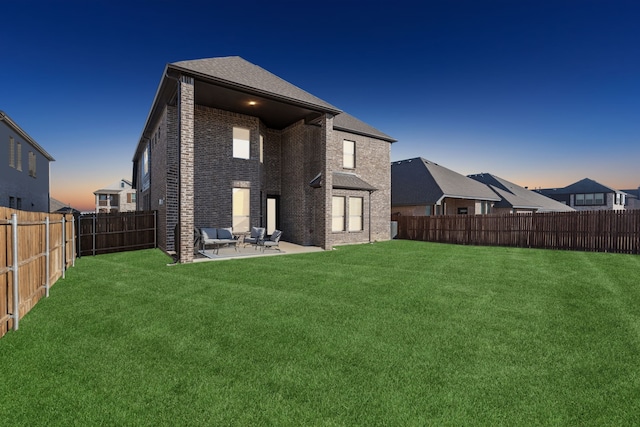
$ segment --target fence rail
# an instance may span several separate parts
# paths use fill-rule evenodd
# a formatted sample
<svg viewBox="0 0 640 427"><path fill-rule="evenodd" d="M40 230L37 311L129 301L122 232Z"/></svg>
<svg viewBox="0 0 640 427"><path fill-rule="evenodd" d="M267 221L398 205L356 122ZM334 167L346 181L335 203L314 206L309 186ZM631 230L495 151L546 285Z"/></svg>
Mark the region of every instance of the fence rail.
<svg viewBox="0 0 640 427"><path fill-rule="evenodd" d="M60 278L64 277L66 269L75 262L75 245L74 218L70 215L20 211L12 209L0 207L0 248L4 250L0 260L0 338L10 329L18 329L20 319L44 296L48 296L50 287Z"/></svg>
<svg viewBox="0 0 640 427"><path fill-rule="evenodd" d="M134 212L110 213L101 213L83 214L78 219L78 255L83 256L152 248L157 247L157 230L156 211L132 211Z"/></svg>
<svg viewBox="0 0 640 427"><path fill-rule="evenodd" d="M391 218L398 223L398 238L405 239L469 245L506 246L535 248L640 254L640 209L627 211L592 211L549 213L497 215L400 216Z"/></svg>

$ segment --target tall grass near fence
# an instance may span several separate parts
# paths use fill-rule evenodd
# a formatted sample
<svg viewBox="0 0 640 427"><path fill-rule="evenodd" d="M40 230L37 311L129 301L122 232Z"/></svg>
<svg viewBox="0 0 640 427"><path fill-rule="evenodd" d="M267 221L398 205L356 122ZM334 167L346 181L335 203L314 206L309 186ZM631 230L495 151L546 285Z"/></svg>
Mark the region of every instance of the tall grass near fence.
<svg viewBox="0 0 640 427"><path fill-rule="evenodd" d="M10 329L18 327L19 321L43 296L47 295L49 288L63 275L66 268L72 264L75 256L74 239L74 224L73 217L69 215L21 211L0 207L0 280L0 338Z"/></svg>
<svg viewBox="0 0 640 427"><path fill-rule="evenodd" d="M629 211L597 211L496 215L401 216L394 217L398 222L398 238L404 239L470 245L499 246L602 252L630 254L640 254L640 209Z"/></svg>

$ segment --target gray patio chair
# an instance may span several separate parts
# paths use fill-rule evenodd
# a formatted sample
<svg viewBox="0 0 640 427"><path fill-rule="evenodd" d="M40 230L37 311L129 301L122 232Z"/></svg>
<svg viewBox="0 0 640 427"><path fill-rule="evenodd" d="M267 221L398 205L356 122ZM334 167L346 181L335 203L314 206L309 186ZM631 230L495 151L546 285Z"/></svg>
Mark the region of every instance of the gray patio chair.
<svg viewBox="0 0 640 427"><path fill-rule="evenodd" d="M246 248L247 243L248 244L254 245L256 249L262 242L264 240L266 229L262 227L252 227L250 236L244 238L243 243Z"/></svg>
<svg viewBox="0 0 640 427"><path fill-rule="evenodd" d="M263 253L266 248L272 248L276 249L280 251L279 245L279 241L282 235L282 231L278 230L275 230L272 234L269 239L263 241L261 245L260 244Z"/></svg>

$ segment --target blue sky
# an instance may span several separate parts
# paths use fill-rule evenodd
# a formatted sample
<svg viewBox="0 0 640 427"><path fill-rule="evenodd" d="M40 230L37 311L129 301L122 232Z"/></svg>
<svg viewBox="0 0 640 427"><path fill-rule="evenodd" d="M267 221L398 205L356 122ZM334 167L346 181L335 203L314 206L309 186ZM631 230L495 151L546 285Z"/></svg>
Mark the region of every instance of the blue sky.
<svg viewBox="0 0 640 427"><path fill-rule="evenodd" d="M565 186L586 177L618 189L638 188L640 179L640 1L555 0L339 1L307 2L274 0L237 2L140 0L42 1L2 1L0 81L0 110L4 111L56 159L51 168L51 196L85 210L92 208L94 191L122 178L131 179L131 159L166 63L190 59L238 55L338 107L399 140L392 147L392 161L421 156L463 174L489 172L528 188Z"/></svg>

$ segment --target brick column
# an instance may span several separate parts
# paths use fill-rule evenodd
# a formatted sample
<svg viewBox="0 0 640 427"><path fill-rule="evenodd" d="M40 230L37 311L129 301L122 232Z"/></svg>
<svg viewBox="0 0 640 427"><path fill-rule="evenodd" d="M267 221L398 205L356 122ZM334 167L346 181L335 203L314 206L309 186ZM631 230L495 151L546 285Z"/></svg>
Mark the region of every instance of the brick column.
<svg viewBox="0 0 640 427"><path fill-rule="evenodd" d="M194 255L194 161L194 78L186 76L181 76L180 81L179 118L180 126L179 145L180 179L179 183L180 201L179 211L180 237L180 263L189 263L193 261Z"/></svg>
<svg viewBox="0 0 640 427"><path fill-rule="evenodd" d="M332 197L333 191L332 174L335 154L333 148L335 145L333 142L333 116L325 113L325 118L321 123L321 136L323 148L323 181L322 189L324 193L324 205L320 212L324 217L323 241L320 246L326 250L331 250L333 246L332 234Z"/></svg>

